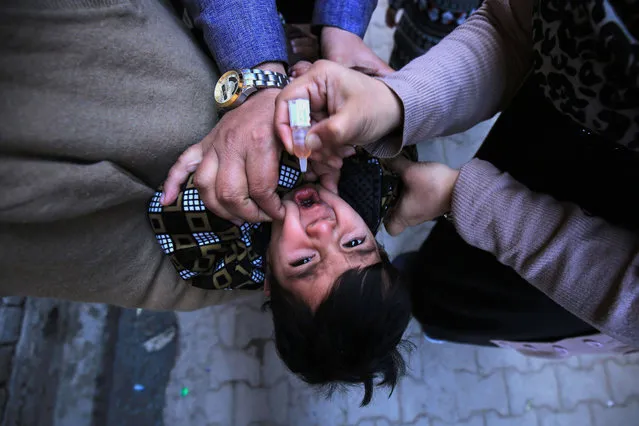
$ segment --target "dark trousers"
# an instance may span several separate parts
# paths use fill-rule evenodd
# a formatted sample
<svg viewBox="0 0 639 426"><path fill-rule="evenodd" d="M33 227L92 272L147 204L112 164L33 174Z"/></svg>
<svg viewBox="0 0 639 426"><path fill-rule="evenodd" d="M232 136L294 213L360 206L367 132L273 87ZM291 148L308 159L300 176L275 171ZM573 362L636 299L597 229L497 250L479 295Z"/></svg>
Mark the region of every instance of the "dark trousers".
<svg viewBox="0 0 639 426"><path fill-rule="evenodd" d="M594 329L564 309L520 277L514 270L499 263L493 255L465 244L449 222L441 221L434 228L431 234L407 268L411 282L414 314L430 337L463 343L488 344L490 340L549 341L593 333ZM639 207L636 184L639 180L639 155L581 128L559 113L540 96L535 84L529 81L499 118L477 155L512 175L531 189L549 194L560 200L575 202L590 214L600 216L614 224L635 230L639 229Z"/></svg>

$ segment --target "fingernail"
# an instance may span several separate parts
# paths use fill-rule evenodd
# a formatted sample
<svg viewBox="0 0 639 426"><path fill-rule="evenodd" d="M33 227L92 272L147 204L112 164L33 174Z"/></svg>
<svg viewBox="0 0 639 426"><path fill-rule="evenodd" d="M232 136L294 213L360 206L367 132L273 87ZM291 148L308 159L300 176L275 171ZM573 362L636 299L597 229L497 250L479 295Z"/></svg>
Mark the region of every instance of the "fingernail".
<svg viewBox="0 0 639 426"><path fill-rule="evenodd" d="M272 222L273 220L270 216L265 213L261 212L259 216L259 221L260 223L265 222Z"/></svg>
<svg viewBox="0 0 639 426"><path fill-rule="evenodd" d="M321 148L321 141L319 137L314 133L308 133L305 142L308 149L315 150Z"/></svg>
<svg viewBox="0 0 639 426"><path fill-rule="evenodd" d="M348 157L354 155L356 152L355 148L351 146L346 146L341 149L341 156L344 157Z"/></svg>
<svg viewBox="0 0 639 426"><path fill-rule="evenodd" d="M164 192L163 192L160 197L160 204L163 205L164 205L165 201L165 196Z"/></svg>
<svg viewBox="0 0 639 426"><path fill-rule="evenodd" d="M295 71L291 71L289 74L290 76L295 78L296 76L297 78L297 72Z"/></svg>
<svg viewBox="0 0 639 426"><path fill-rule="evenodd" d="M244 222L238 219L232 219L229 221L240 228L243 223Z"/></svg>

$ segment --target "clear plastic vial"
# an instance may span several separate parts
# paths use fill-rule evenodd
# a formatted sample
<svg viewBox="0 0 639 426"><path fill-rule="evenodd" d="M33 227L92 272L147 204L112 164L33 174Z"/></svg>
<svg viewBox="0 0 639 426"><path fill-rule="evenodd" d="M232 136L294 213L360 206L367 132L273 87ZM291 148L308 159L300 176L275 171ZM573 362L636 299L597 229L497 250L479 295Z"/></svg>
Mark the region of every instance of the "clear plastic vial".
<svg viewBox="0 0 639 426"><path fill-rule="evenodd" d="M308 99L296 99L288 101L289 115L289 120L292 131L293 143L293 150L296 157L298 157L301 171L306 173L307 167L307 158L311 155L311 150L306 147L305 140L308 132L311 126L310 119L310 103Z"/></svg>

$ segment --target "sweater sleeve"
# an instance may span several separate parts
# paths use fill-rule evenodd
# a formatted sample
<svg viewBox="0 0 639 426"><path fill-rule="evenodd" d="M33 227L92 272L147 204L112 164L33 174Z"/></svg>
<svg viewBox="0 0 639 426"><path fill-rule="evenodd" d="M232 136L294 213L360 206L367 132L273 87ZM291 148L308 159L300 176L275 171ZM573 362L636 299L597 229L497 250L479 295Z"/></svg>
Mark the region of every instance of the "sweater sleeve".
<svg viewBox="0 0 639 426"><path fill-rule="evenodd" d="M377 0L325 0L315 2L313 21L313 26L330 26L337 27L355 34L363 38L371 19L374 10L377 4Z"/></svg>
<svg viewBox="0 0 639 426"><path fill-rule="evenodd" d="M394 156L401 148L402 144L413 144L435 137L448 135L465 130L497 113L514 94L523 81L530 67L532 55L531 27L532 23L532 0L513 0L512 4L507 0L485 0L483 4L469 19L422 56L414 60L399 71L382 79L401 99L404 109L404 122L402 143L394 142L387 138L367 148L375 155L382 157Z"/></svg>
<svg viewBox="0 0 639 426"><path fill-rule="evenodd" d="M507 174L499 171L489 163L475 158L463 167L454 190L452 208L455 227L464 240L471 245L494 254L500 262L511 267L520 275L563 307L608 335L632 346L639 347L639 235L635 232L616 227L599 218L586 216L576 204L559 202L550 196L533 192Z"/></svg>
<svg viewBox="0 0 639 426"><path fill-rule="evenodd" d="M286 63L288 58L286 40L283 26L278 14L275 0L268 0L254 3L237 0L185 0L193 17L195 25L202 30L207 45L214 57L221 73L225 72L230 69L251 68L266 62L279 62Z"/></svg>

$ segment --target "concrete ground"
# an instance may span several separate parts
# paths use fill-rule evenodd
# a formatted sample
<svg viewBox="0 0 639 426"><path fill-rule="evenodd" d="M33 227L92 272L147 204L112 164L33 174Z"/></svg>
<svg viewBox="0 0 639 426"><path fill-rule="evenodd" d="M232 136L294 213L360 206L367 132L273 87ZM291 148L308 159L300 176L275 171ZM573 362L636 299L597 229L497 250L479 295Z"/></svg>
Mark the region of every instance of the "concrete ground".
<svg viewBox="0 0 639 426"><path fill-rule="evenodd" d="M432 426L457 425L480 426L639 426L639 356L581 356L559 362L525 357L506 350L450 344L434 344L424 341L415 323L411 324L406 336L417 345L409 358L409 372L392 395L378 390L370 406L360 409L361 389L354 389L347 393L333 395L329 400L288 373L275 353L269 315L260 311L261 296L257 295L236 304L177 315L180 328L179 354L165 396L164 420L166 425L219 426L277 425L288 426L335 426L348 425L371 426L407 425ZM183 388L189 388L188 396L183 396Z"/></svg>

